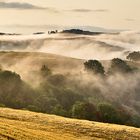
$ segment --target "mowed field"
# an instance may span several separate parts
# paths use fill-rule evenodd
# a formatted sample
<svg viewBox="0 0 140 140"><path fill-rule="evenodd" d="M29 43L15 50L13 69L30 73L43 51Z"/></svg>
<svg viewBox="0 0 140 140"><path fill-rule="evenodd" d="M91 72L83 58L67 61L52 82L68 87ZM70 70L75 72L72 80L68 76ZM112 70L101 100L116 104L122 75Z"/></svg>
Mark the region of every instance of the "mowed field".
<svg viewBox="0 0 140 140"><path fill-rule="evenodd" d="M0 139L3 140L65 140L97 140L95 139L104 140L139 140L140 138L140 129L136 128L118 125L93 122L83 120L71 119L66 118L53 115L44 114L40 113L36 113L27 111L10 109L6 108L0 108Z"/></svg>

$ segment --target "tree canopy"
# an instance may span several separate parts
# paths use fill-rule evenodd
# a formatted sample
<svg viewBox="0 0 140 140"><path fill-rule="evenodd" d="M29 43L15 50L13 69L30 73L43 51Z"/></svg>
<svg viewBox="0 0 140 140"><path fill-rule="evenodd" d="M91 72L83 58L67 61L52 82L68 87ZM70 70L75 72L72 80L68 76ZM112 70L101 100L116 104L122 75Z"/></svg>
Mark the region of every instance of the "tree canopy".
<svg viewBox="0 0 140 140"><path fill-rule="evenodd" d="M88 61L84 63L85 69L86 70L89 72L92 72L96 74L100 74L104 75L105 71L104 72L104 68L101 63L97 60L88 60Z"/></svg>
<svg viewBox="0 0 140 140"><path fill-rule="evenodd" d="M123 60L118 58L114 58L113 60L112 58L111 65L109 71L109 73L121 72L125 73L132 72L132 68Z"/></svg>
<svg viewBox="0 0 140 140"><path fill-rule="evenodd" d="M83 119L92 120L96 120L96 109L93 104L86 102L77 102L73 105L72 112L72 116L75 118Z"/></svg>
<svg viewBox="0 0 140 140"><path fill-rule="evenodd" d="M126 58L133 61L140 61L140 52L139 51L137 52L136 51L129 53L129 54Z"/></svg>

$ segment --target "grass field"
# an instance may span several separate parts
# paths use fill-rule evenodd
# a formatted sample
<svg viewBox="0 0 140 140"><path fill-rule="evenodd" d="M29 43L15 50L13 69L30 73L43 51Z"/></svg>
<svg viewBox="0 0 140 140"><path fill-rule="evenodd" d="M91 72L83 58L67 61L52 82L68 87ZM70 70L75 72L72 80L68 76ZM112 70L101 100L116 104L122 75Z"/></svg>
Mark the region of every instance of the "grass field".
<svg viewBox="0 0 140 140"><path fill-rule="evenodd" d="M139 140L140 138L140 129L131 127L116 125L112 124L108 124L93 122L82 120L70 119L52 115L37 113L26 111L17 110L5 108L0 108L0 139L3 140L64 140L62 139L69 140L100 140Z"/></svg>

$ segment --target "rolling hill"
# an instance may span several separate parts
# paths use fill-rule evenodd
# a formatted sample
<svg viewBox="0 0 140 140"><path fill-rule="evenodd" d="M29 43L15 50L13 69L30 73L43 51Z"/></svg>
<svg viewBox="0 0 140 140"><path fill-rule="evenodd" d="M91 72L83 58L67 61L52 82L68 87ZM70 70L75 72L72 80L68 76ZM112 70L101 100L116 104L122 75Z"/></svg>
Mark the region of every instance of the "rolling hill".
<svg viewBox="0 0 140 140"><path fill-rule="evenodd" d="M3 140L7 139L8 140L39 140L61 140L65 139L70 140L101 140L139 140L140 138L140 129L125 126L110 124L108 124L93 122L83 120L71 119L66 118L53 115L44 114L40 113L36 113L27 111L10 109L6 108L0 108L0 139Z"/></svg>
<svg viewBox="0 0 140 140"><path fill-rule="evenodd" d="M85 60L80 59L76 59L53 54L36 52L15 52L11 51L9 52L4 51L0 52L0 67L1 65L2 69L9 70L13 71L21 75L22 79L28 82L29 84L29 80L30 80L35 77L31 75L34 75L32 74L38 72L42 66L42 65L46 65L55 73L62 73L75 72L80 70L83 68L83 64ZM28 78L32 78L30 79ZM29 75L30 73L30 76Z"/></svg>

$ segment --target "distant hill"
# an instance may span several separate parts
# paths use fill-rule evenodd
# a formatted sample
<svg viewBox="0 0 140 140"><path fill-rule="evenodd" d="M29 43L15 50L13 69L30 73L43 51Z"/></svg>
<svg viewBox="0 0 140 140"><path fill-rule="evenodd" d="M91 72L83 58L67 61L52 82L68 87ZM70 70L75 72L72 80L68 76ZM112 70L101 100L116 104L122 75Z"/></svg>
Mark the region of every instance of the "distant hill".
<svg viewBox="0 0 140 140"><path fill-rule="evenodd" d="M67 30L64 30L60 33L69 33L76 34L89 35L96 35L103 34L103 32L96 32L86 31L78 29L71 29Z"/></svg>
<svg viewBox="0 0 140 140"><path fill-rule="evenodd" d="M137 128L118 125L100 123L87 121L83 120L71 119L66 118L53 115L44 114L40 113L35 113L27 111L16 110L5 108L0 108L0 139L5 140L36 140L65 140L63 139L70 140L139 140L140 138L140 129Z"/></svg>
<svg viewBox="0 0 140 140"><path fill-rule="evenodd" d="M20 35L22 34L10 33L6 33L0 32L0 35Z"/></svg>
<svg viewBox="0 0 140 140"><path fill-rule="evenodd" d="M45 34L45 32L36 32L32 34L36 35L41 34Z"/></svg>

